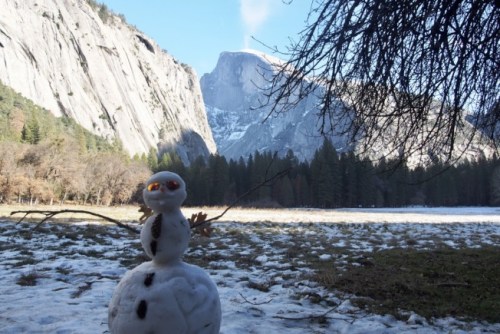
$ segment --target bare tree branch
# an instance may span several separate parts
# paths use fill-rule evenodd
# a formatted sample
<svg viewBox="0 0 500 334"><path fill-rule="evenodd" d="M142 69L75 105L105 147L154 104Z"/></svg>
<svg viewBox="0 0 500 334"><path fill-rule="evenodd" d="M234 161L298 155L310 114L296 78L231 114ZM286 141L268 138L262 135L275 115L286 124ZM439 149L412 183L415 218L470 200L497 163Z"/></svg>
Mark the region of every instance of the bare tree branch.
<svg viewBox="0 0 500 334"><path fill-rule="evenodd" d="M110 217L93 212L85 210L62 209L64 210L56 210L52 211L48 210L28 210L12 211L10 215L14 215L20 213L26 214L17 222L17 224L23 221L28 215L33 214L41 214L47 216L39 222L33 229L37 228L49 219L59 214L68 213L80 213L92 215L113 223L117 225L122 228L126 229L131 232L138 234L140 233L140 230L134 228L134 227L130 226Z"/></svg>
<svg viewBox="0 0 500 334"><path fill-rule="evenodd" d="M417 153L447 161L457 160L470 147L473 138L480 139L476 126L493 141L482 138L483 142L497 149L500 138L500 114L497 109L500 102L500 9L496 0L456 0L452 1L440 0L382 0L352 1L322 0L313 1L306 26L300 34L298 42L292 42L287 51L272 50L288 60L282 64L274 64L275 72L264 91L265 98L261 107L269 107L269 115L289 112L301 101L312 95L318 96L319 132L323 134L349 136L351 143L356 143L360 154L369 153L377 143L390 144L393 154L404 160Z"/></svg>

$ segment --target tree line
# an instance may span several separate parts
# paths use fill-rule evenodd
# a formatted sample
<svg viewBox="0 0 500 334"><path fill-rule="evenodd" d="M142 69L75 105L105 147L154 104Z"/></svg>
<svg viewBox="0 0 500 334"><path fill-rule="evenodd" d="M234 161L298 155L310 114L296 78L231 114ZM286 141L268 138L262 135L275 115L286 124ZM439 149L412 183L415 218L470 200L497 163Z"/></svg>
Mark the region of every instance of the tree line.
<svg viewBox="0 0 500 334"><path fill-rule="evenodd" d="M206 160L200 157L189 166L184 166L174 154L166 153L159 159L155 159L154 151L149 154L149 163L153 171L170 170L178 173L186 180L188 191L187 205L198 206L227 205L238 199L241 205L276 207L312 207L327 208L350 207L396 207L416 205L437 206L479 206L500 205L500 159L480 159L476 161L465 161L458 165L447 166L437 162L429 166L411 169L397 161L387 161L383 160L376 164L367 159L360 158L351 153L338 153L330 142L325 140L322 147L317 150L311 161L299 161L290 150L283 158L269 152L261 153L257 151L246 160L242 159L227 161L223 156L212 155ZM249 194L244 195L251 189L277 173L285 170L289 171L285 176L261 187ZM393 168L393 164L398 164L398 168Z"/></svg>
<svg viewBox="0 0 500 334"><path fill-rule="evenodd" d="M131 158L124 152L102 151L80 152L76 140L66 137L43 140L36 145L6 141L0 142L0 203L70 203L108 205L130 204L141 202L144 183L152 173L164 170L174 171L183 177L187 184L188 196L185 205L192 206L227 205L237 200L239 205L266 207L312 207L327 208L350 207L397 207L415 205L440 206L477 206L500 205L500 159L468 161L450 167L437 163L430 166L410 169L403 164L393 170L390 161L381 161L378 165L349 153L338 153L329 141L325 141L310 162L298 160L290 150L283 158L269 152L256 152L247 159L229 160L219 155L211 155L207 158L199 157L188 166L184 165L176 154L167 152L160 155L153 148L149 153ZM284 175L249 192L253 188L283 171L287 171Z"/></svg>
<svg viewBox="0 0 500 334"><path fill-rule="evenodd" d="M52 204L56 203L61 204L69 202L84 204L109 205L130 203L138 191L139 184L149 177L151 171L144 163L131 160L126 154L117 152L108 151L82 152L77 149L77 143L68 137L43 140L37 145L18 143L10 141L0 142L0 203L7 203Z"/></svg>
<svg viewBox="0 0 500 334"><path fill-rule="evenodd" d="M171 170L180 174L186 181L188 189L187 205L226 205L238 199L240 205L296 207L370 207L420 205L438 206L475 205L500 205L500 164L498 159L472 161L450 166L437 163L430 166L411 169L403 165L395 169L391 168L393 161L382 161L376 164L349 153L338 154L329 141L325 141L310 161L299 161L290 150L283 158L269 152L256 152L247 159L227 160L222 156L212 155L207 158L200 157L186 167L174 152L159 153L153 148L146 154L129 157L123 150L119 140L110 143L86 130L67 117L56 118L49 112L0 83L0 203L20 202L29 203L64 203L71 202L83 204L112 205L141 202L143 184L152 173L162 170ZM288 173L242 198L250 190L285 169Z"/></svg>
<svg viewBox="0 0 500 334"><path fill-rule="evenodd" d="M110 151L80 151L76 140L66 136L41 140L37 145L8 141L0 141L0 203L70 203L104 205L137 204L142 201L142 190L145 182L152 173L164 170L174 171L183 177L187 184L188 196L185 205L192 206L227 205L237 200L239 205L262 207L312 207L327 208L350 207L397 207L415 205L438 206L477 206L500 205L500 160L496 158L488 160L466 161L458 165L448 166L437 163L430 166L411 169L402 164L396 169L391 168L392 162L382 160L378 165L349 153L338 153L329 141L325 141L310 161L299 161L290 150L283 158L269 152L256 152L247 159L229 160L219 155L211 155L207 158L199 157L187 167L174 152L165 152L160 155L153 149L147 154L130 158L126 153ZM285 175L261 186L249 194L250 190L282 171L286 171Z"/></svg>

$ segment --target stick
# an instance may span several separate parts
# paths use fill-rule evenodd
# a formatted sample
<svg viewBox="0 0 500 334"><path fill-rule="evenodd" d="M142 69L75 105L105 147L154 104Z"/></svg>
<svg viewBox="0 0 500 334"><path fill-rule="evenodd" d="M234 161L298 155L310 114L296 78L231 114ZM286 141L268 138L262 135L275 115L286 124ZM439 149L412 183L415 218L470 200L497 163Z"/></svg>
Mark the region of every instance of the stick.
<svg viewBox="0 0 500 334"><path fill-rule="evenodd" d="M337 306L336 306L319 315L310 315L302 317L290 317L275 315L272 317L275 318L285 320L292 320L296 321L307 320L319 320L326 319L339 320L348 322L352 324L357 319L349 319L337 317L327 317L328 314L334 311L339 307Z"/></svg>
<svg viewBox="0 0 500 334"><path fill-rule="evenodd" d="M33 230L39 227L43 223L56 215L64 213L82 213L92 215L103 219L113 223L134 233L138 234L141 232L137 229L112 218L96 213L90 211L82 210L65 209L61 210L56 210L52 211L48 210L45 211L41 210L29 210L15 211L11 212L11 216L18 213L22 213L26 214L15 224L22 222L29 214L42 214L47 216L37 224L33 229Z"/></svg>
<svg viewBox="0 0 500 334"><path fill-rule="evenodd" d="M273 299L271 297L269 300L262 302L254 302L250 301L245 297L244 297L242 293L239 293L239 294L243 299L246 302L252 305L255 305L256 306L270 303Z"/></svg>

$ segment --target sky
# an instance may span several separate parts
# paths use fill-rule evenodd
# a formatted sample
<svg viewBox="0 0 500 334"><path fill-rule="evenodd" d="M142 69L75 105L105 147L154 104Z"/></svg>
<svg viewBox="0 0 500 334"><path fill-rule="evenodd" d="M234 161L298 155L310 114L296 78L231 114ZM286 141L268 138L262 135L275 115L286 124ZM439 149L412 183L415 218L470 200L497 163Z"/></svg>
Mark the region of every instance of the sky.
<svg viewBox="0 0 500 334"><path fill-rule="evenodd" d="M299 32L304 28L311 4L311 0L294 0L289 4L290 0L150 0L144 1L122 0L101 0L110 10L117 14L123 14L128 22L157 42L161 48L165 50L179 61L187 64L194 68L200 77L205 73L209 73L215 68L220 53L224 51L238 51L244 49L253 49L270 54L274 53L264 44L284 50L290 45L290 40L297 41Z"/></svg>

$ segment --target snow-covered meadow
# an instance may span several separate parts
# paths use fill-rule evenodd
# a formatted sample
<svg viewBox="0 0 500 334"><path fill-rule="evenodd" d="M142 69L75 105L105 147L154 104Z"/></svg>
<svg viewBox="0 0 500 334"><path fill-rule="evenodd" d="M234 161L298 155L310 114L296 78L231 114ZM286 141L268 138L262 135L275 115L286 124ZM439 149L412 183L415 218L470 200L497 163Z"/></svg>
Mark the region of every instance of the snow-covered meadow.
<svg viewBox="0 0 500 334"><path fill-rule="evenodd" d="M185 261L203 266L218 286L223 312L221 334L249 333L500 333L500 324L465 322L451 317L429 321L409 311L405 320L398 320L392 316L371 314L359 309L352 304L348 295L328 291L309 279L311 272L306 259L313 257L340 267L345 260L342 254L333 253L328 249L349 249L353 252L374 251L396 247L409 247L424 249L440 246L457 247L479 247L483 245L500 246L500 208L405 208L407 209L280 210L232 209L213 225L214 231L210 239L193 236ZM15 224L16 218L0 218L1 281L0 290L0 333L107 333L107 307L115 286L126 271L145 260L138 236L116 226L95 221L91 218L72 220L71 224L57 222L47 223L32 232L33 223ZM202 208L211 217L219 214L222 210ZM196 208L183 208L186 217L201 210ZM113 209L107 214L113 217Z"/></svg>

